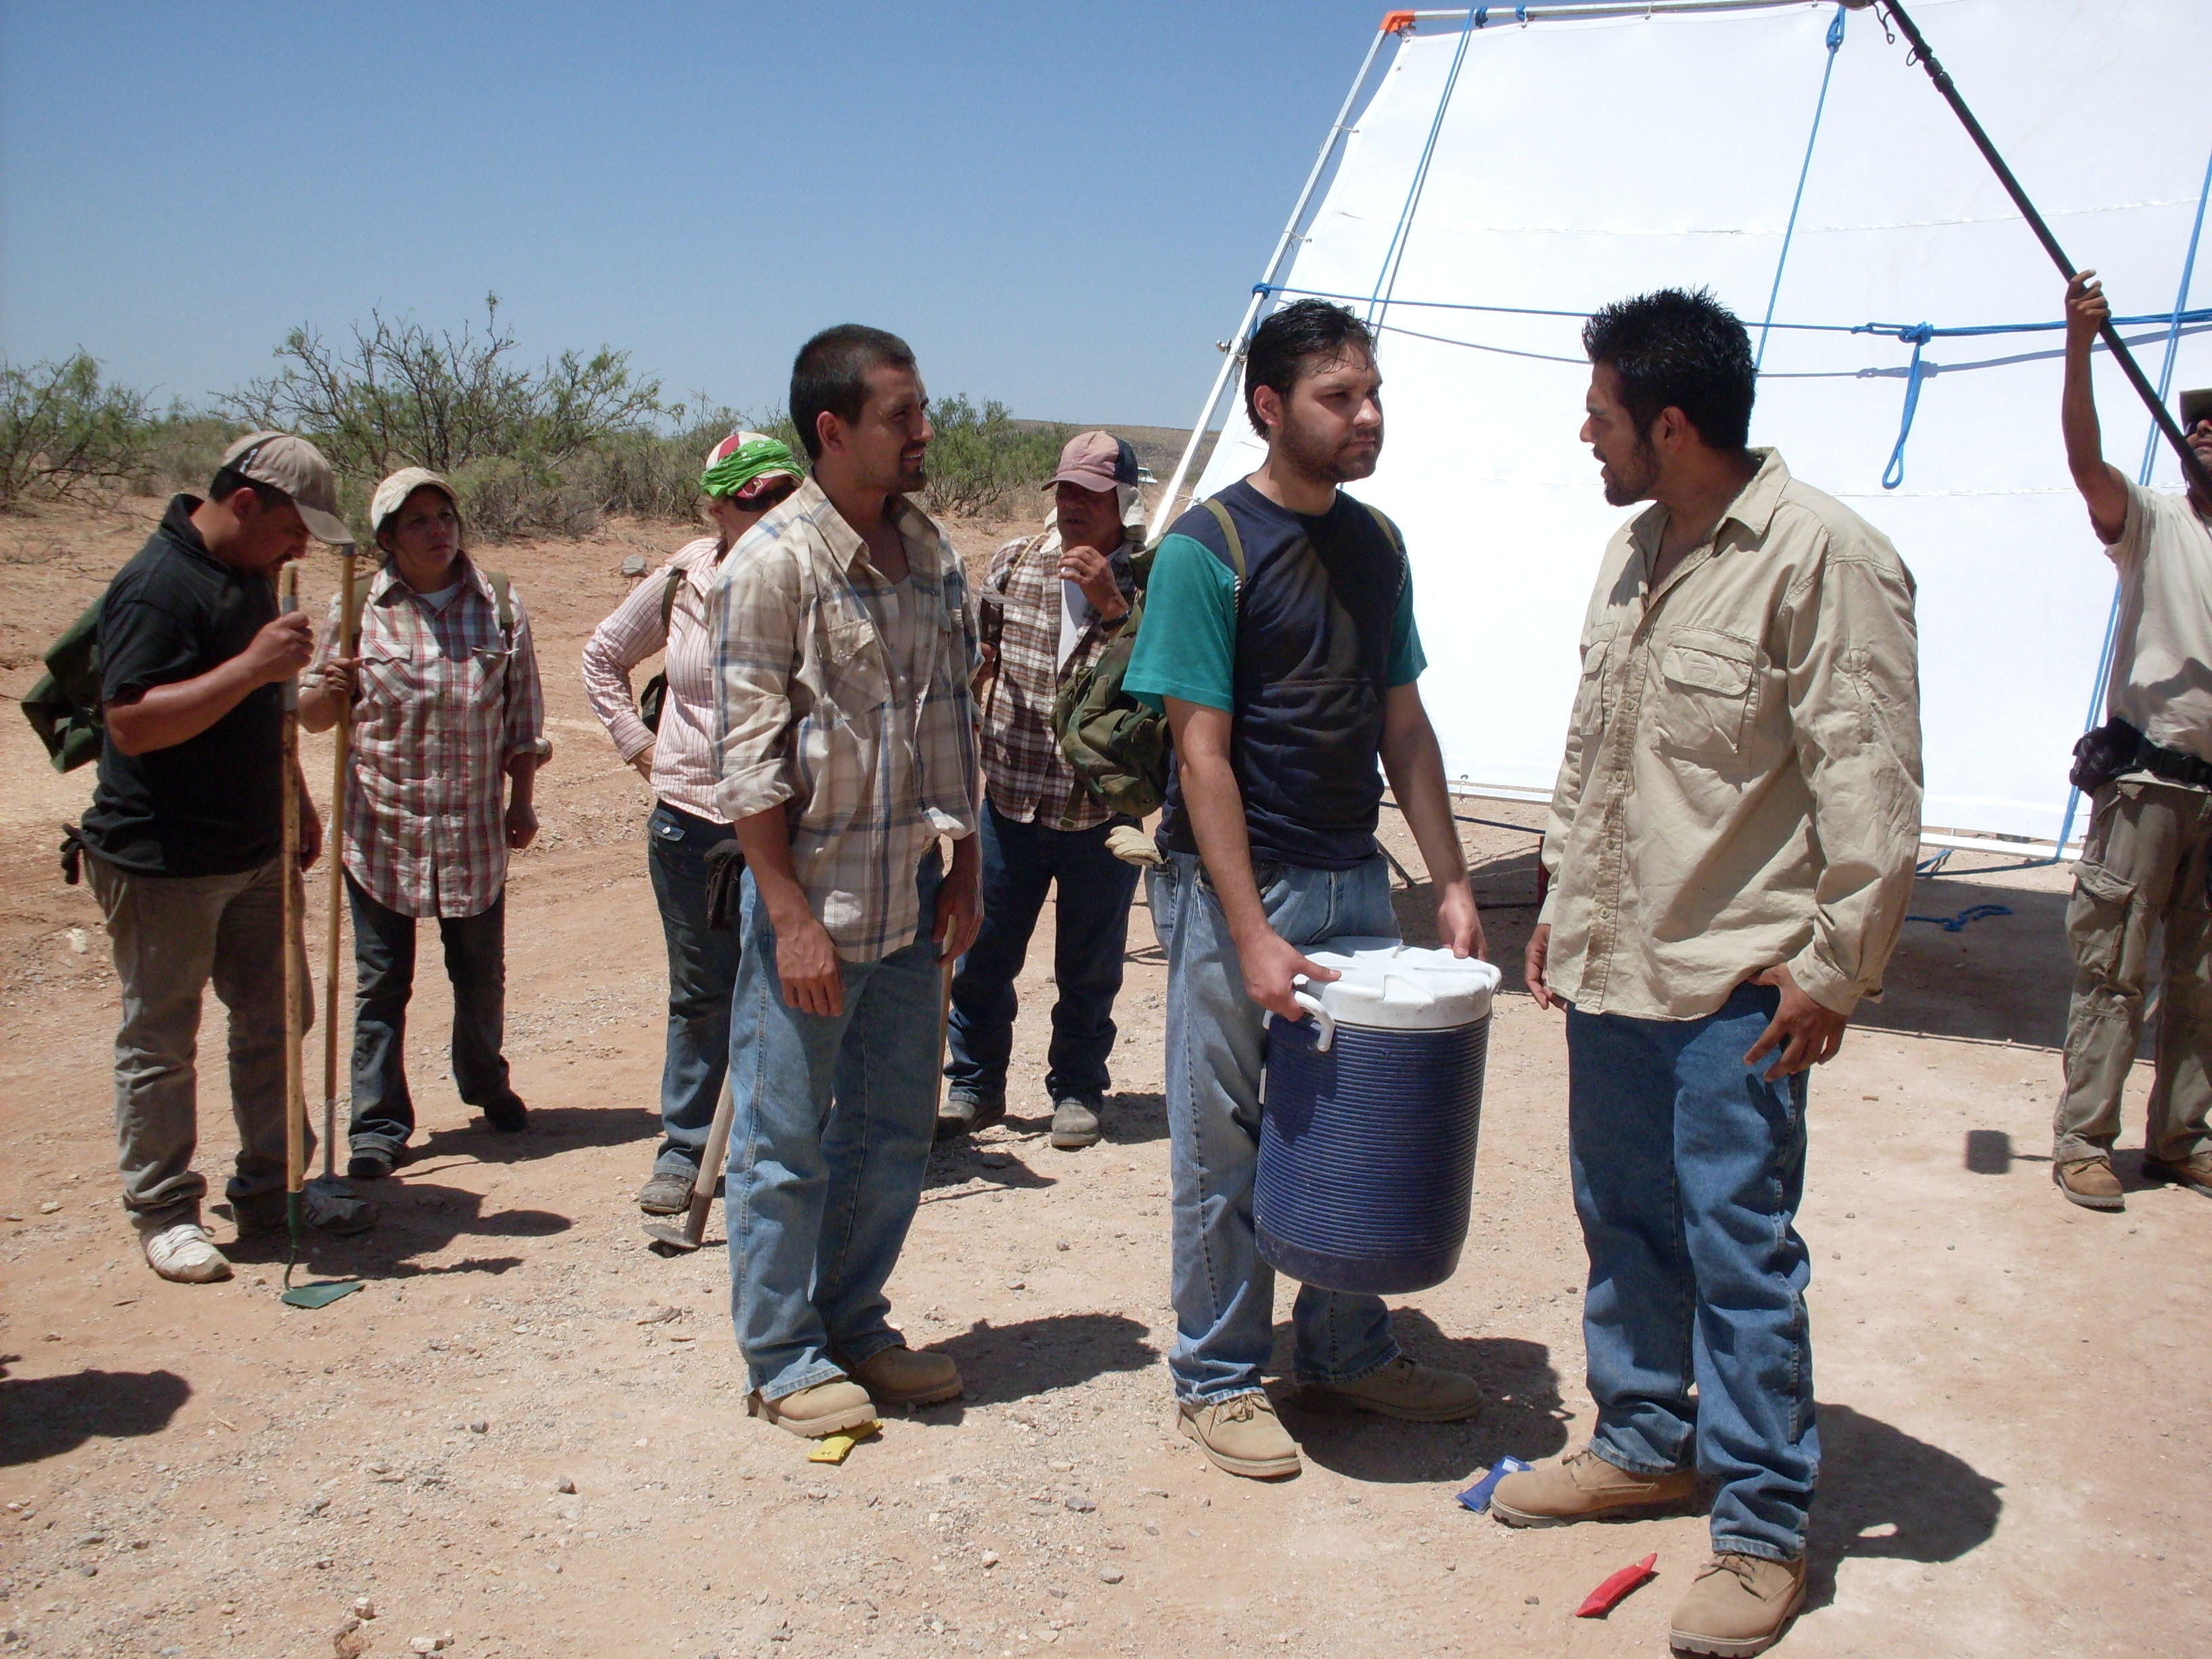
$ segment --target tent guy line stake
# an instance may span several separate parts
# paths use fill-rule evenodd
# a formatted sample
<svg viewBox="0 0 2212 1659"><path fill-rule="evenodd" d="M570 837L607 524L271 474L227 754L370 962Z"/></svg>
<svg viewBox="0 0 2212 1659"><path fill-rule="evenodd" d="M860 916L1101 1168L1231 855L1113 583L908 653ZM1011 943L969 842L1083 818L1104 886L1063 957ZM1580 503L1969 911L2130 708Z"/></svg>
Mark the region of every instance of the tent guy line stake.
<svg viewBox="0 0 2212 1659"><path fill-rule="evenodd" d="M1894 22L1912 47L1907 63L1917 61L1953 111L2052 262L2069 282L2077 270L1967 105L1916 24L1897 0L1877 0L1877 14ZM2113 322L2108 319L2100 331L2100 337L2176 453L2191 490L2212 501L2212 479L2143 373Z"/></svg>

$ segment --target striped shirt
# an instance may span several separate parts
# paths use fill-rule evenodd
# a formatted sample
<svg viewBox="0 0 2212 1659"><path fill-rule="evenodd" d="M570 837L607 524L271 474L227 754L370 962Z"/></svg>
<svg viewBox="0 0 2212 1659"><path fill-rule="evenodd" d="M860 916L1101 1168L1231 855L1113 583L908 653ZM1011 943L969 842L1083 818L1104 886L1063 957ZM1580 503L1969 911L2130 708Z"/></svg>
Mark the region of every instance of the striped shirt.
<svg viewBox="0 0 2212 1659"><path fill-rule="evenodd" d="M714 799L717 777L714 730L714 676L706 625L708 599L720 556L718 538L706 535L686 544L659 571L639 582L625 601L599 624L583 649L582 675L590 704L626 763L650 746L653 750L652 786L658 799L704 820L722 821ZM666 687L657 735L638 716L630 676L640 663L664 650ZM661 617L672 572L678 582L665 631Z"/></svg>
<svg viewBox="0 0 2212 1659"><path fill-rule="evenodd" d="M781 805L787 809L797 878L841 957L875 962L914 941L920 925L915 870L940 835L960 839L975 831L980 811L973 705L968 690L978 655L961 557L940 527L902 498L893 498L892 518L904 540L911 575L894 586L873 563L864 542L811 479L751 530L724 561L712 588L707 625L715 688L719 817L732 823ZM878 618L894 602L916 641L911 675L894 665Z"/></svg>
<svg viewBox="0 0 2212 1659"><path fill-rule="evenodd" d="M345 869L372 898L405 916L459 918L481 914L500 896L506 878L505 775L511 757L546 754L542 693L528 621L519 594L511 592L513 640L501 629L494 591L473 562L464 560L459 591L441 608L428 605L387 565L369 579L362 612L343 855ZM335 595L309 676L339 649L342 598Z"/></svg>

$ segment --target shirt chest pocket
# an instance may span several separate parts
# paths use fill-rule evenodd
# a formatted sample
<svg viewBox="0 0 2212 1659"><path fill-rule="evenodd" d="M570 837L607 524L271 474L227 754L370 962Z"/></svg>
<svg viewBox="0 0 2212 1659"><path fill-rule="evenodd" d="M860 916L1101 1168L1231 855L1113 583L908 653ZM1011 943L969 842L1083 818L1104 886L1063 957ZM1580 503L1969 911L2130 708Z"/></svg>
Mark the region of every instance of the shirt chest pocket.
<svg viewBox="0 0 2212 1659"><path fill-rule="evenodd" d="M883 707L890 699L890 685L883 654L873 624L864 619L834 624L826 633L823 647L823 687L830 699L848 717Z"/></svg>
<svg viewBox="0 0 2212 1659"><path fill-rule="evenodd" d="M1590 638L1584 646L1579 681L1571 714L1572 727L1582 737L1594 743L1601 735L1609 712L1606 696L1609 682L1608 665L1616 633L1609 628Z"/></svg>
<svg viewBox="0 0 2212 1659"><path fill-rule="evenodd" d="M1716 761L1730 761L1741 755L1756 699L1759 652L1752 643L1708 629L1681 629L1656 645L1653 719L1660 744L1674 753Z"/></svg>
<svg viewBox="0 0 2212 1659"><path fill-rule="evenodd" d="M504 702L507 674L514 653L509 648L481 648L470 651L466 659L457 663L459 698L468 707L479 708L500 704Z"/></svg>

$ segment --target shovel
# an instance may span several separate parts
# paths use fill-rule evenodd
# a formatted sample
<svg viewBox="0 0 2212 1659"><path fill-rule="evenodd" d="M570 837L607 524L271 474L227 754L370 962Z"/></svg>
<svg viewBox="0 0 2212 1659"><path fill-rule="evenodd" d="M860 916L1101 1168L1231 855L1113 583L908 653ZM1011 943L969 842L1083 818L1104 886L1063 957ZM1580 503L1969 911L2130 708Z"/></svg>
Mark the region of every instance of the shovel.
<svg viewBox="0 0 2212 1659"><path fill-rule="evenodd" d="M681 1230L665 1223L647 1223L644 1228L654 1252L665 1255L694 1253L701 1248L718 1182L722 1176L734 1112L732 1088L726 1071L696 1180L690 1206Z"/></svg>

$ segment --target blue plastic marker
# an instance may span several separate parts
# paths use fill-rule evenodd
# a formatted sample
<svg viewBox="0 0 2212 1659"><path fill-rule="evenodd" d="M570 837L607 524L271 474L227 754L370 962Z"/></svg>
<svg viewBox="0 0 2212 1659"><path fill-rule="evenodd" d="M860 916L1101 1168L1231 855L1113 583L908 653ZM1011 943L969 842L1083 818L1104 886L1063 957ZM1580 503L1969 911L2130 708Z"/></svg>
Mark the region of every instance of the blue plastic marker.
<svg viewBox="0 0 2212 1659"><path fill-rule="evenodd" d="M1516 1457L1505 1455L1474 1486L1457 1496L1457 1501L1472 1511L1480 1513L1487 1510L1496 1486L1508 1474L1528 1471L1533 1466Z"/></svg>

